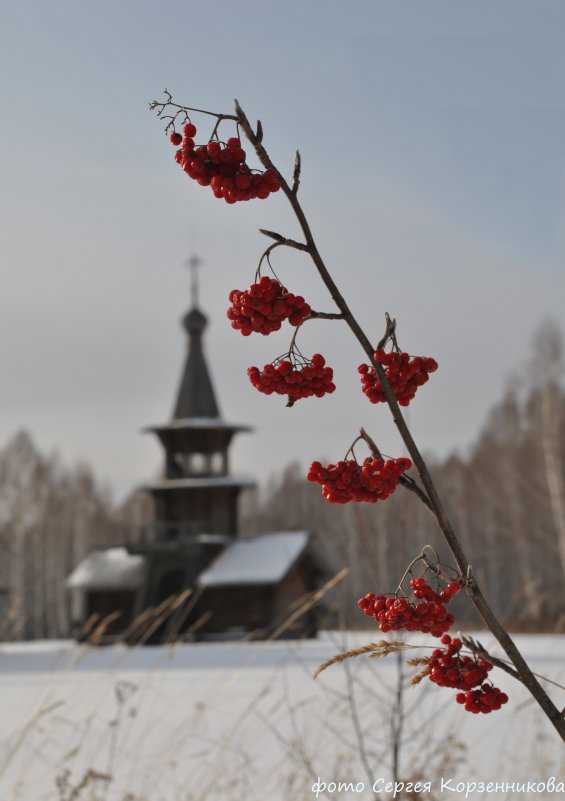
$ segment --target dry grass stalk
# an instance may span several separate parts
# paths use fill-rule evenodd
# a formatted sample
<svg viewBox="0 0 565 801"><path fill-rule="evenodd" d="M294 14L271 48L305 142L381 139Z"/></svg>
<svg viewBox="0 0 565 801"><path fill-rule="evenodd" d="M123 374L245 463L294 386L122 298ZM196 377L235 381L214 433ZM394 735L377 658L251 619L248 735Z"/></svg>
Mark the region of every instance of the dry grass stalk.
<svg viewBox="0 0 565 801"><path fill-rule="evenodd" d="M97 613L92 613L89 617L84 624L80 630L77 637L81 640L88 640L96 624L100 622L101 616Z"/></svg>
<svg viewBox="0 0 565 801"><path fill-rule="evenodd" d="M96 627L88 640L87 645L93 647L100 645L101 641L110 625L116 620L121 617L121 612L116 611L110 614L101 620L101 621Z"/></svg>
<svg viewBox="0 0 565 801"><path fill-rule="evenodd" d="M90 784L97 782L104 782L108 783L112 781L112 777L108 774L99 772L92 769L89 769L84 775L81 781L72 790L68 797L68 801L76 801L82 793L83 790Z"/></svg>
<svg viewBox="0 0 565 801"><path fill-rule="evenodd" d="M152 618L155 608L151 606L142 611L132 622L126 631L123 633L122 638L124 642L128 642L133 645L137 644L134 637L148 620Z"/></svg>
<svg viewBox="0 0 565 801"><path fill-rule="evenodd" d="M411 686L415 686L419 684L425 677L429 675L430 671L430 665L426 666L418 673L411 679L410 684Z"/></svg>
<svg viewBox="0 0 565 801"><path fill-rule="evenodd" d="M0 621L0 641L8 641L11 639L15 639L22 628L26 618L22 616L20 612L21 603L19 598L15 598L11 603L4 620Z"/></svg>
<svg viewBox="0 0 565 801"><path fill-rule="evenodd" d="M200 628L212 617L212 612L208 610L201 615L191 626L187 628L185 634L184 632L184 637L187 638L191 635L195 633Z"/></svg>
<svg viewBox="0 0 565 801"><path fill-rule="evenodd" d="M356 657L365 654L369 654L370 658L379 658L398 651L406 647L405 643L401 641L390 641L382 640L375 643L371 643L362 647L337 654L320 665L313 673L313 679L317 678L323 671L332 665L342 662L350 658Z"/></svg>
<svg viewBox="0 0 565 801"><path fill-rule="evenodd" d="M179 597L179 601L177 605L177 612L170 622L168 630L165 640L166 644L171 645L180 639L181 641L189 635L193 630L197 630L204 623L200 623L201 617L186 630L183 633L183 628L194 609L199 601L203 591L203 587L196 587L182 592Z"/></svg>
<svg viewBox="0 0 565 801"><path fill-rule="evenodd" d="M136 644L138 646L144 645L161 625L175 610L178 599L178 594L170 596L155 608L152 611L153 620L148 627L142 634Z"/></svg>
<svg viewBox="0 0 565 801"><path fill-rule="evenodd" d="M272 633L267 640L275 640L298 619L316 605L327 592L349 574L349 567L344 567L339 571L320 588L314 592L308 593L295 601L291 606L297 607Z"/></svg>
<svg viewBox="0 0 565 801"><path fill-rule="evenodd" d="M428 658L422 657L417 657L406 661L408 662L405 663L410 666L420 666L428 663Z"/></svg>

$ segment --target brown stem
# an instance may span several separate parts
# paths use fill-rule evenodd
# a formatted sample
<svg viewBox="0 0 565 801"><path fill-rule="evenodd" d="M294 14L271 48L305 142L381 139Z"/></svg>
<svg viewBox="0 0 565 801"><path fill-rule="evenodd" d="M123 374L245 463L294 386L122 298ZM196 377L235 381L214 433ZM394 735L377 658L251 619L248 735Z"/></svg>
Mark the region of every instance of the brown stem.
<svg viewBox="0 0 565 801"><path fill-rule="evenodd" d="M311 319L326 319L335 320L339 319L340 320L345 319L341 313L330 313L311 311L309 315L306 319L310 320Z"/></svg>
<svg viewBox="0 0 565 801"><path fill-rule="evenodd" d="M478 656L482 657L491 663L510 675L521 682L521 678L517 671L508 666L504 661L490 655L482 645L478 642L469 637L461 636L461 640L464 646L468 648L473 653Z"/></svg>
<svg viewBox="0 0 565 801"><path fill-rule="evenodd" d="M300 183L301 161L301 157L299 151L297 150L295 155L295 159L293 172L293 176L292 193L297 194Z"/></svg>
<svg viewBox="0 0 565 801"><path fill-rule="evenodd" d="M377 345L377 350L383 348L389 338L393 338L395 333L396 327L396 319L391 319L387 312L385 314L386 324L386 328L385 333ZM395 338L392 344L396 344Z"/></svg>
<svg viewBox="0 0 565 801"><path fill-rule="evenodd" d="M266 236L275 240L279 245L284 245L308 252L308 246L304 244L291 239L286 238L276 232L264 229L259 229L262 234Z"/></svg>
<svg viewBox="0 0 565 801"><path fill-rule="evenodd" d="M426 506L429 510L433 512L430 502L426 495L423 491L412 478L403 474L399 478L399 483L408 490L415 493L418 497ZM378 458L382 458L380 451L373 439L368 434L365 429L360 428L360 437L366 441L373 455Z"/></svg>

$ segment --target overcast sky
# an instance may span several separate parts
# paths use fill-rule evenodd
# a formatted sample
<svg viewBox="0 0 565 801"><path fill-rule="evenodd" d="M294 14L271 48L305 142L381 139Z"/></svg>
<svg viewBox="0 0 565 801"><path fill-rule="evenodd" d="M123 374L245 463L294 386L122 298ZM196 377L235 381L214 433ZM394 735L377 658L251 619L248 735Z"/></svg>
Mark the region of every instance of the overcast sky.
<svg viewBox="0 0 565 801"><path fill-rule="evenodd" d="M385 408L371 406L360 391L356 368L363 356L343 324L316 321L305 326L299 342L304 353L323 352L335 371L337 392L328 398L303 400L287 410L281 397L259 395L247 381L246 367L263 364L287 349L288 333L244 338L230 328L225 314L229 289L249 286L266 240L257 231L263 226L297 238L299 231L281 192L267 200L229 206L185 177L173 160L173 150L147 103L168 87L180 103L229 113L236 96L252 120L262 118L267 148L281 170L289 175L297 146L303 157L301 197L323 257L370 337L376 341L383 331L385 310L397 317L399 342L410 353L435 357L441 366L408 410L418 445L441 456L469 446L512 372L526 360L533 332L546 317L564 323L565 7L562 2L353 0L350 4L328 0L167 1L0 0L0 67L2 122L0 127L1 213L0 376L0 446L18 429L27 428L43 450L56 449L67 462L86 459L121 498L161 469L160 448L141 428L169 420L186 348L179 320L188 307L189 276L184 264L192 252L202 257L200 304L211 320L206 339L206 351L224 419L256 426L254 435L241 435L233 449L233 469L263 479L293 459L341 458L363 424L387 453L398 456L403 450ZM284 283L321 311L334 309L305 255L279 249L273 261Z"/></svg>

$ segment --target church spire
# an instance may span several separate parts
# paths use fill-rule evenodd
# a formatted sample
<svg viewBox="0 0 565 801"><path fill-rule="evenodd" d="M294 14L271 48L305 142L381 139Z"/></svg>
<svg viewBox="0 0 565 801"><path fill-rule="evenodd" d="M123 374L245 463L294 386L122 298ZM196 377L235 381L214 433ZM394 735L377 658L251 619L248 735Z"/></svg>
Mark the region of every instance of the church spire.
<svg viewBox="0 0 565 801"><path fill-rule="evenodd" d="M191 273L190 295L191 301L191 307L194 308L198 307L198 292L199 288L198 279L198 268L202 262L200 258L194 254L188 259L187 264Z"/></svg>
<svg viewBox="0 0 565 801"><path fill-rule="evenodd" d="M207 318L198 307L198 278L197 271L201 261L198 256L192 255L187 263L191 271L191 282L190 286L191 308L183 318L182 323L188 335L188 351L173 414L173 420L192 418L220 418L219 410L202 346L203 333L207 324Z"/></svg>

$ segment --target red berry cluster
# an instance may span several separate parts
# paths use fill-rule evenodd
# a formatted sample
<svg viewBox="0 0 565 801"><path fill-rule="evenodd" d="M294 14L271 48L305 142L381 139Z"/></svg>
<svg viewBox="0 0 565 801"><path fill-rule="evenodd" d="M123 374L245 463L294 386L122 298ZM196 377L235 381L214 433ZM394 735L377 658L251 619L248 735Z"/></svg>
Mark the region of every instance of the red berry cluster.
<svg viewBox="0 0 565 801"><path fill-rule="evenodd" d="M474 656L461 656L462 641L457 638L451 638L447 633L440 639L445 649L435 649L427 660L430 671L429 676L430 680L440 686L463 690L482 685L493 666L484 659Z"/></svg>
<svg viewBox="0 0 565 801"><path fill-rule="evenodd" d="M246 152L242 149L240 139L236 137L229 138L226 145L214 139L202 146L195 146L194 138L197 128L191 123L186 123L183 128L184 136L176 132L169 136L174 146L180 146L175 155L175 159L188 176L204 186L211 186L215 197L224 199L230 204L255 198L265 199L273 192L279 191L280 185L274 170L268 169L264 172L252 172L246 162Z"/></svg>
<svg viewBox="0 0 565 801"><path fill-rule="evenodd" d="M421 357L411 357L408 353L394 351L387 353L381 348L374 352L374 359L384 366L387 377L396 399L401 406L407 406L414 397L418 388L428 381L429 373L433 372L438 369L438 364L433 358ZM357 369L361 375L362 390L373 404L385 401L385 397L374 368L362 363Z"/></svg>
<svg viewBox="0 0 565 801"><path fill-rule="evenodd" d="M320 354L314 354L311 359L300 364L294 363L287 358L265 365L262 371L254 366L250 367L247 372L253 386L261 392L268 395L275 393L288 396L288 406L292 406L296 400L313 396L319 397L335 391L332 368L326 367L324 357Z"/></svg>
<svg viewBox="0 0 565 801"><path fill-rule="evenodd" d="M412 578L410 583L415 601L402 597L379 595L372 593L367 594L357 602L359 607L363 610L365 615L372 617L379 623L379 628L384 632L403 630L410 631L419 631L439 637L451 627L455 621L454 616L446 610L446 605L460 590L459 582L453 581L437 594L424 578Z"/></svg>
<svg viewBox="0 0 565 801"><path fill-rule="evenodd" d="M463 692L457 693L456 698L457 703L464 704L464 709L476 714L481 713L487 714L493 711L499 710L502 706L508 702L508 696L498 688L485 682L480 688Z"/></svg>
<svg viewBox="0 0 565 801"><path fill-rule="evenodd" d="M464 706L466 710L475 713L489 713L502 707L508 700L508 696L497 688L485 681L493 667L491 663L481 657L460 655L462 644L461 640L445 634L441 639L444 649L435 649L428 660L429 674L429 679L440 686L462 690L456 696L456 701Z"/></svg>
<svg viewBox="0 0 565 801"><path fill-rule="evenodd" d="M439 593L434 591L423 577L416 577L410 580L410 585L416 599L424 599L431 602L447 604L457 595L461 588L460 582L455 580L448 583Z"/></svg>
<svg viewBox="0 0 565 801"><path fill-rule="evenodd" d="M375 457L367 457L361 466L354 460L343 460L335 464L330 464L325 467L318 461L312 462L307 476L308 480L322 485L322 495L331 503L345 504L351 501L360 502L374 502L388 498L397 487L400 476L413 465L408 458L390 459L386 461Z"/></svg>
<svg viewBox="0 0 565 801"><path fill-rule="evenodd" d="M231 322L232 327L240 331L245 337L255 332L265 335L280 329L282 321L287 319L292 326L299 326L312 310L302 296L297 296L288 292L278 281L267 276L263 276L258 283L254 283L245 291L233 289L228 297L232 305L226 313Z"/></svg>

